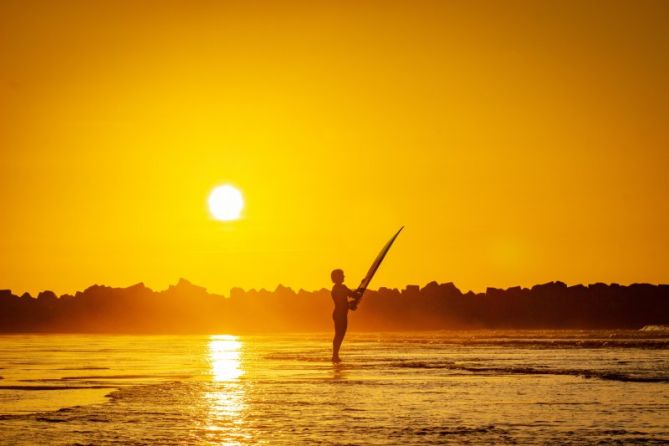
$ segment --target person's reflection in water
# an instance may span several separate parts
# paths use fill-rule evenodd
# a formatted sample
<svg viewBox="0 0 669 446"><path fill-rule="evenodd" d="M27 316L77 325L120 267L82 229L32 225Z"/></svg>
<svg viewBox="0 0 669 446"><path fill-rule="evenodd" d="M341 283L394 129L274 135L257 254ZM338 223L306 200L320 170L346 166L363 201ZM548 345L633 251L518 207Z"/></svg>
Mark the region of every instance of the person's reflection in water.
<svg viewBox="0 0 669 446"><path fill-rule="evenodd" d="M357 291L350 290L344 283L344 272L340 269L336 269L331 272L331 279L334 284L331 293L334 304L333 318L335 331L333 342L332 362L337 363L341 362L339 355L340 348L347 330L347 318L348 312L351 307L348 298L357 299L358 295Z"/></svg>
<svg viewBox="0 0 669 446"><path fill-rule="evenodd" d="M347 374L346 371L345 366L341 363L333 363L332 372L333 370L332 381L346 381Z"/></svg>

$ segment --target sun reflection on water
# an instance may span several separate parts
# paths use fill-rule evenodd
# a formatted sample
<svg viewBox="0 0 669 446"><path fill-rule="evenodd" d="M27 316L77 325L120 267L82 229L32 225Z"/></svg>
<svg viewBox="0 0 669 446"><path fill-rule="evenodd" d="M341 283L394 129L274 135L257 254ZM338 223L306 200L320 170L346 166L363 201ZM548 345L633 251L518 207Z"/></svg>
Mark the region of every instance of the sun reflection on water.
<svg viewBox="0 0 669 446"><path fill-rule="evenodd" d="M209 357L213 384L212 391L207 392L205 396L208 402L208 416L206 429L208 440L220 445L236 445L248 442L248 437L243 428L243 421L245 389L243 382L238 379L245 374L241 361L243 344L236 336L226 335L215 335L210 337L209 346Z"/></svg>
<svg viewBox="0 0 669 446"><path fill-rule="evenodd" d="M237 379L244 375L244 371L241 367L240 362L242 342L236 336L228 335L214 335L210 337L209 348L209 354L212 371L213 381L229 381Z"/></svg>

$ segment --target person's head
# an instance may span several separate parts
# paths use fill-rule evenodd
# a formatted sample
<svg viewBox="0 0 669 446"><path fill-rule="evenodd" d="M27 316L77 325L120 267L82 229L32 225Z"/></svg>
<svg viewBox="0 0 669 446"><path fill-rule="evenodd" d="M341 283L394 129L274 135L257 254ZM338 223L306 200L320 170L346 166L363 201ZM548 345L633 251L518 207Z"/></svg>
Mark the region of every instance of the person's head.
<svg viewBox="0 0 669 446"><path fill-rule="evenodd" d="M336 269L331 272L331 279L333 283L338 284L343 283L344 281L344 271L341 269Z"/></svg>

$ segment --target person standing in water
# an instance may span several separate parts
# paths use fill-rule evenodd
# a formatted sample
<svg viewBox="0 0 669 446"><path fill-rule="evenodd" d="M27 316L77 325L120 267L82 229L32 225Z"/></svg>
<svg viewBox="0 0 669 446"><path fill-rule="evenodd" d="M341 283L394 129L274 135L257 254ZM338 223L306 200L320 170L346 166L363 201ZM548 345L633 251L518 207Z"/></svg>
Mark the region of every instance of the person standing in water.
<svg viewBox="0 0 669 446"><path fill-rule="evenodd" d="M343 270L336 269L331 272L331 279L334 284L331 291L331 295L334 302L334 310L332 315L334 323L335 332L333 340L332 362L337 363L341 362L339 355L339 351L347 330L347 318L349 309L355 309L355 306L351 306L351 302L349 302L349 297L354 298L354 303L358 296L357 291L352 291L343 283L345 278Z"/></svg>

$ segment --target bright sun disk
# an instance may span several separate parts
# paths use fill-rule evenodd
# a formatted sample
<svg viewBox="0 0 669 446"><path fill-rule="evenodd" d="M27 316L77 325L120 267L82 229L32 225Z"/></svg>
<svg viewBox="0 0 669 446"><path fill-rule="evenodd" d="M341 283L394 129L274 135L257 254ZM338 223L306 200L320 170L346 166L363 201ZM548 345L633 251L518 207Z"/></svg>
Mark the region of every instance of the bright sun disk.
<svg viewBox="0 0 669 446"><path fill-rule="evenodd" d="M230 185L223 185L213 189L209 196L208 201L209 209L212 215L216 220L229 221L239 219L242 210L244 206L244 201L241 192L236 188Z"/></svg>

